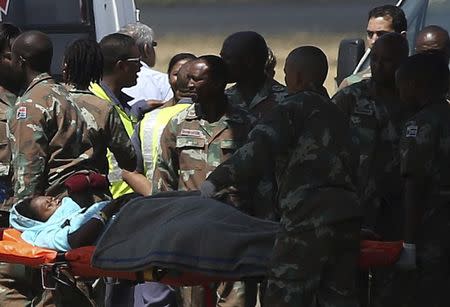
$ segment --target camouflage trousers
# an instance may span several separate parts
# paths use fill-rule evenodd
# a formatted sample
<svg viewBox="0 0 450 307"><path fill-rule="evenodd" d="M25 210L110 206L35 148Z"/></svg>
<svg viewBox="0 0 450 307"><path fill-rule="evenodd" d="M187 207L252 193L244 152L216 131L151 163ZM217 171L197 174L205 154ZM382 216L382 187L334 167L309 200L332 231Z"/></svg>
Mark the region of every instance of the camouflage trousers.
<svg viewBox="0 0 450 307"><path fill-rule="evenodd" d="M0 306L5 307L22 307L29 306L40 307L47 306L45 307L55 306L53 302L51 291L43 291L41 285L39 270L31 269L31 268L20 265L5 263L0 263Z"/></svg>
<svg viewBox="0 0 450 307"><path fill-rule="evenodd" d="M6 263L0 263L0 306L9 307L23 307L31 304L32 291L31 290L31 283L26 279L27 271L25 266Z"/></svg>
<svg viewBox="0 0 450 307"><path fill-rule="evenodd" d="M252 281L248 282L243 282L240 281L236 282L223 282L217 285L212 283L211 288L213 291L214 289L217 296L216 306L221 307L255 307L257 298L257 283ZM194 287L180 287L178 290L178 305L181 307L205 307L205 292L202 286L196 286Z"/></svg>
<svg viewBox="0 0 450 307"><path fill-rule="evenodd" d="M348 307L359 306L356 289L356 278L360 244L360 220L356 219L318 227L310 231L296 234L279 234L275 242L272 257L272 262L268 277L267 286L263 300L264 306L289 307L310 307L323 306L332 307L337 306Z"/></svg>

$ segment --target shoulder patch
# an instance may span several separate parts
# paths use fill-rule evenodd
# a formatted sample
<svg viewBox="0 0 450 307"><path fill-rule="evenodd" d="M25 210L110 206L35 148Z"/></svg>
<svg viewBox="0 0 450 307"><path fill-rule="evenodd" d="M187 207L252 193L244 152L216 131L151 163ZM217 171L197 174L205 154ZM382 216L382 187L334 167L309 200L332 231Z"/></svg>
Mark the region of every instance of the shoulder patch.
<svg viewBox="0 0 450 307"><path fill-rule="evenodd" d="M405 137L410 137L415 138L417 135L418 130L418 126L414 124L411 124L406 127L406 133Z"/></svg>
<svg viewBox="0 0 450 307"><path fill-rule="evenodd" d="M18 108L16 115L16 119L26 119L27 117L27 108L24 106L22 106Z"/></svg>
<svg viewBox="0 0 450 307"><path fill-rule="evenodd" d="M272 90L277 92L284 91L285 89L283 86L276 84L272 86Z"/></svg>
<svg viewBox="0 0 450 307"><path fill-rule="evenodd" d="M370 116L374 114L374 112L371 104L367 103L368 104L357 104L355 109L354 112L355 114L368 115Z"/></svg>
<svg viewBox="0 0 450 307"><path fill-rule="evenodd" d="M200 137L204 137L204 134L199 130L183 129L182 129L180 134L183 136L187 136Z"/></svg>

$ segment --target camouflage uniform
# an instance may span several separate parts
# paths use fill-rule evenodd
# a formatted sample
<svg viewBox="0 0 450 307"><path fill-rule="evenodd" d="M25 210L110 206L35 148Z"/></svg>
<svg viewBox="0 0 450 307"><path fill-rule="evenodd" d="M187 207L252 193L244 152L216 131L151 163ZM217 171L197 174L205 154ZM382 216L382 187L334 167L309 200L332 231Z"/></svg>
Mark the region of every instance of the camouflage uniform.
<svg viewBox="0 0 450 307"><path fill-rule="evenodd" d="M255 122L260 122L269 116L274 108L282 101L287 94L285 87L280 84L273 79L267 78L263 86L250 102L245 101L236 85L226 90L227 95L232 104L247 109L254 118ZM259 217L273 220L277 219L274 210L276 191L276 187L273 176L268 174L259 182L256 192L254 202L259 205L253 208L252 215Z"/></svg>
<svg viewBox="0 0 450 307"><path fill-rule="evenodd" d="M7 213L12 205L11 202L7 202L5 198L11 196L11 171L10 167L11 157L11 152L8 138L7 137L7 123L6 119L7 111L15 102L17 97L13 94L2 88L0 95L0 175L1 181L0 186L2 203L0 209L2 212L0 223L0 227L9 227L8 215ZM30 302L32 284L25 278L26 267L22 265L18 265L7 263L0 263L0 306L11 307L21 307Z"/></svg>
<svg viewBox="0 0 450 307"><path fill-rule="evenodd" d="M110 103L99 98L91 92L87 90L70 89L70 93L71 97L80 110L86 122L89 135L94 148L93 162L101 174L108 175L108 161L106 156L108 148L113 153L121 169L126 169L130 171L134 171L136 166L136 156L134 148L118 114Z"/></svg>
<svg viewBox="0 0 450 307"><path fill-rule="evenodd" d="M271 78L266 78L262 87L251 101L245 101L236 85L233 86L226 90L226 94L232 103L248 110L255 119L256 122L260 122L269 116L274 108L282 101L287 94L284 86ZM256 188L253 202L257 205L252 208L251 214L257 217L277 221L279 217L276 211L276 197L277 189L273 173L268 173L261 179ZM257 300L250 297L256 296L256 286L251 282L244 283L238 282L232 286L228 283L222 284L218 291L221 296L223 303L219 303L219 307L228 307L243 306L242 300L246 297L247 305L250 300ZM226 290L226 288L232 288L231 292ZM264 287L262 284L260 288L263 292ZM223 295L228 292L228 295Z"/></svg>
<svg viewBox="0 0 450 307"><path fill-rule="evenodd" d="M264 174L266 166L274 170L279 188L278 195L278 202L281 215L281 229L277 236L272 254L272 263L268 273L268 285L264 300L264 306L316 306L320 301L320 305L333 306L356 306L355 289L355 277L359 246L360 213L358 201L352 181L356 167L356 160L353 155L349 128L347 122L336 106L323 96L311 91L304 91L290 96L272 111L272 116L263 124L259 124L250 133L248 142L212 173L208 178L218 189L233 184L240 187Z"/></svg>
<svg viewBox="0 0 450 307"><path fill-rule="evenodd" d="M250 124L249 116L246 111L229 105L228 111L218 121L211 123L201 118L201 113L199 104L193 104L172 118L164 130L161 137L157 163L153 179L153 192L178 190L183 191L198 190L205 179L219 164L229 158L233 152L243 144L250 129ZM230 200L237 206L241 206L239 198L234 192L230 192Z"/></svg>
<svg viewBox="0 0 450 307"><path fill-rule="evenodd" d="M362 81L371 78L371 71L370 67L367 68L355 74L353 74L345 78L340 84L338 88L338 91L341 90L346 87L351 85Z"/></svg>
<svg viewBox="0 0 450 307"><path fill-rule="evenodd" d="M404 116L398 97L380 98L375 91L372 81L368 79L349 86L338 92L331 100L347 115L353 132L353 140L356 144L359 152L358 189L364 216L363 227L376 232L385 240L401 240L403 236L403 209L401 205L403 193L403 185L400 173L400 167L399 144ZM371 298L373 306L387 306L392 302L397 302L405 297L405 283L410 279L390 268L372 269ZM361 272L360 289L361 303L363 304L367 301L368 277L366 272Z"/></svg>
<svg viewBox="0 0 450 307"><path fill-rule="evenodd" d="M433 307L448 306L448 290L450 290L449 278L450 274L450 239L449 235L450 211L450 106L443 100L442 102L428 105L423 108L406 123L400 140L401 166L401 174L406 177L418 178L427 182L425 189L428 194L423 203L424 213L418 230L416 243L417 255L416 288L409 290L413 295L414 306L428 306Z"/></svg>
<svg viewBox="0 0 450 307"><path fill-rule="evenodd" d="M229 158L233 152L243 144L250 129L251 120L248 113L241 108L229 105L228 111L217 122L209 123L200 117L200 108L198 104L194 104L173 117L164 130L161 136L157 162L153 178L153 192L177 190L198 190L201 184L211 172L222 162ZM200 307L204 298L202 289L198 287L180 289L184 306ZM244 210L248 210L248 201L250 196L242 191L237 193L233 188L224 193L225 200Z"/></svg>
<svg viewBox="0 0 450 307"><path fill-rule="evenodd" d="M61 197L66 195L67 191L63 184L65 179L78 172L91 170L92 146L87 138L86 125L79 110L69 97L69 93L63 86L56 84L48 74L44 73L35 77L24 93L22 97L18 98L8 115L9 136L12 150L13 184L14 195L16 199L34 195L48 195Z"/></svg>
<svg viewBox="0 0 450 307"><path fill-rule="evenodd" d="M9 110L10 106L14 104L17 98L14 94L11 93L4 89L0 90L0 204L0 211L8 211L11 207L11 203L6 201L12 195L11 180L11 170L10 166L11 160L11 151L9 141L7 136L8 132L7 123L7 111ZM3 214L0 220L0 227L7 227L8 222L7 218L3 220Z"/></svg>
<svg viewBox="0 0 450 307"><path fill-rule="evenodd" d="M364 214L364 226L381 234L385 240L400 240L404 229L398 224L402 214L400 206L402 194L402 182L400 176L399 147L400 134L404 120L400 102L397 97L387 98L378 98L370 78L345 88L337 93L331 100L348 116L353 134L353 138L359 151L358 187Z"/></svg>

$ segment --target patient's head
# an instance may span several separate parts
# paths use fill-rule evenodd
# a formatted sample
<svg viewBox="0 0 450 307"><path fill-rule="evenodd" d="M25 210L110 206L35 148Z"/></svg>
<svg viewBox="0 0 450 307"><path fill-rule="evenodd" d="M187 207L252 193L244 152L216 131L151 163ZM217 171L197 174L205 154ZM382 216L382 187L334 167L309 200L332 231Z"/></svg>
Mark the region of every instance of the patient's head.
<svg viewBox="0 0 450 307"><path fill-rule="evenodd" d="M25 216L32 219L44 222L46 222L50 217L57 209L60 206L61 200L54 197L48 196L35 196L37 197L28 198L24 199L17 207L20 213Z"/></svg>

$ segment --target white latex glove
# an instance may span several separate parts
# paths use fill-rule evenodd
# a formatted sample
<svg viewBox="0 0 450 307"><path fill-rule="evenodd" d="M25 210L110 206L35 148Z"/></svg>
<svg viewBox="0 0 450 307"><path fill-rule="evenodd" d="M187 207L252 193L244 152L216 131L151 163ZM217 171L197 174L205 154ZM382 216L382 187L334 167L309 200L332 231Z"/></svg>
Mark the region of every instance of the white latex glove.
<svg viewBox="0 0 450 307"><path fill-rule="evenodd" d="M415 244L403 243L403 249L400 256L399 260L395 264L397 268L403 270L407 271L416 269L416 248Z"/></svg>
<svg viewBox="0 0 450 307"><path fill-rule="evenodd" d="M213 197L216 193L216 186L211 182L207 180L205 180L200 187L201 197L208 198L209 198Z"/></svg>

